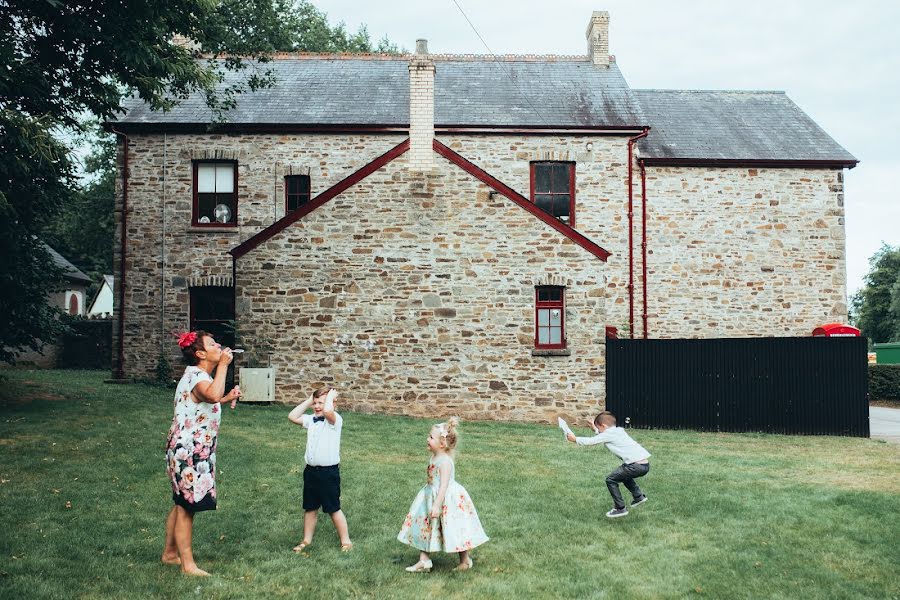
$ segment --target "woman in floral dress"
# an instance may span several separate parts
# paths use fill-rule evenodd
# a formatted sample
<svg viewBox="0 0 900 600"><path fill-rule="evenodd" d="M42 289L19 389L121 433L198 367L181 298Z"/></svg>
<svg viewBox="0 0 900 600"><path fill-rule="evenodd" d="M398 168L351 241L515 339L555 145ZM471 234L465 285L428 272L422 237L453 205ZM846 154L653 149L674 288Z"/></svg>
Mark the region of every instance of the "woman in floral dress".
<svg viewBox="0 0 900 600"><path fill-rule="evenodd" d="M217 493L215 480L217 435L221 418L221 404L232 401L232 409L240 394L239 386L224 394L228 366L233 360L231 348L223 348L205 331L195 331L182 334L178 342L188 366L177 386L174 402L174 416L167 440L167 471L172 487L174 505L166 521L166 536L162 559L165 564L179 564L183 573L205 577L210 574L196 566L191 549L193 518L196 511L215 510Z"/></svg>
<svg viewBox="0 0 900 600"><path fill-rule="evenodd" d="M433 565L429 553L438 551L459 553L459 564L455 570L467 570L473 566L469 551L489 540L482 527L478 515L469 495L463 486L455 481L455 468L452 453L456 445L458 418L452 416L448 421L434 426L428 438L428 447L432 454L427 471L427 484L418 493L411 506L397 539L420 550L420 560L415 564L405 569L410 572L429 572Z"/></svg>

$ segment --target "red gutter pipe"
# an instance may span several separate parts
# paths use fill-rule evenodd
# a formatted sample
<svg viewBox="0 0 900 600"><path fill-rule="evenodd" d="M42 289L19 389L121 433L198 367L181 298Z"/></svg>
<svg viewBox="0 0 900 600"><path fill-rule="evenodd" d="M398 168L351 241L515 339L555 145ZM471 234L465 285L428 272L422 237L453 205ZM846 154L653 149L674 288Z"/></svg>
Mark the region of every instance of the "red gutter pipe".
<svg viewBox="0 0 900 600"><path fill-rule="evenodd" d="M115 379L124 379L124 363L125 359L124 348L125 293L126 273L126 255L128 192L128 135L111 127L110 131L124 139L123 194L120 245L119 300L118 345L118 362Z"/></svg>
<svg viewBox="0 0 900 600"><path fill-rule="evenodd" d="M646 126L642 133L628 139L627 148L628 146L628 226L629 280L628 284L629 306L629 338L634 339L634 276L633 253L633 147L635 142L649 134L650 128Z"/></svg>
<svg viewBox="0 0 900 600"><path fill-rule="evenodd" d="M643 331L643 340L648 338L647 286L647 212L646 173L644 159L639 160L641 175L642 205L642 240L641 244L642 250L642 265L643 303L642 313Z"/></svg>

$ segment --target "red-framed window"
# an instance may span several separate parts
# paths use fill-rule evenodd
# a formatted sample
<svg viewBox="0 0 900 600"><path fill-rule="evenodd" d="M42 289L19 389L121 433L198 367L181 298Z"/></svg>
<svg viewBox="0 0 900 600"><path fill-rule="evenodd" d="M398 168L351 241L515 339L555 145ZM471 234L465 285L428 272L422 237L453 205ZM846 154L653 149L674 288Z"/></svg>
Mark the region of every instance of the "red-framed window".
<svg viewBox="0 0 900 600"><path fill-rule="evenodd" d="M192 225L202 227L233 227L237 225L237 210L238 170L236 161L197 160L193 162L193 200Z"/></svg>
<svg viewBox="0 0 900 600"><path fill-rule="evenodd" d="M566 349L565 324L565 287L559 286L537 286L535 290L535 349Z"/></svg>
<svg viewBox="0 0 900 600"><path fill-rule="evenodd" d="M190 300L190 325L191 331L202 330L209 332L223 346L234 347L234 322L235 318L234 299L234 288L226 286L203 286L189 288Z"/></svg>
<svg viewBox="0 0 900 600"><path fill-rule="evenodd" d="M575 226L575 162L546 161L530 163L531 194L530 199L534 204L552 216L573 227Z"/></svg>
<svg viewBox="0 0 900 600"><path fill-rule="evenodd" d="M311 194L311 187L310 176L306 175L289 175L285 177L285 215L297 209L310 200Z"/></svg>

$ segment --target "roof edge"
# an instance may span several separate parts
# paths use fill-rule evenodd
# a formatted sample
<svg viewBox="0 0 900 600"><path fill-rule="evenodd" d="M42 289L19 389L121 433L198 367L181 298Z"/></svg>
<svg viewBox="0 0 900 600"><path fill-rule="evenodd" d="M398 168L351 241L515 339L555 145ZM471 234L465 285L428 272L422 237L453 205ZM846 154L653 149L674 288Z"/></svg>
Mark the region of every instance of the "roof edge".
<svg viewBox="0 0 900 600"><path fill-rule="evenodd" d="M592 241L570 226L554 218L521 195L436 139L432 141L434 151L506 197L510 200L559 232L576 244L601 260L606 262L611 253Z"/></svg>
<svg viewBox="0 0 900 600"><path fill-rule="evenodd" d="M229 251L232 256L237 259L254 249L306 215L310 213L403 154L409 149L411 140L407 139L365 165L318 195L305 205L260 231Z"/></svg>
<svg viewBox="0 0 900 600"><path fill-rule="evenodd" d="M807 168L834 169L839 168L853 169L860 161L856 159L818 160L814 159L808 160L786 159L730 159L700 158L644 157L640 161L649 166L720 167L736 167Z"/></svg>

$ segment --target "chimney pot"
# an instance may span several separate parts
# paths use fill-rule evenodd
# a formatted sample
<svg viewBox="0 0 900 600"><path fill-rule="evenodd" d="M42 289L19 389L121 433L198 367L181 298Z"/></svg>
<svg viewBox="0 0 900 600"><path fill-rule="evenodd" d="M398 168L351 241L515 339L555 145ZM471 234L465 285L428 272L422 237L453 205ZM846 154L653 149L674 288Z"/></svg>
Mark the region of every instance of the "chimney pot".
<svg viewBox="0 0 900 600"><path fill-rule="evenodd" d="M428 55L427 39L416 39L416 55Z"/></svg>

